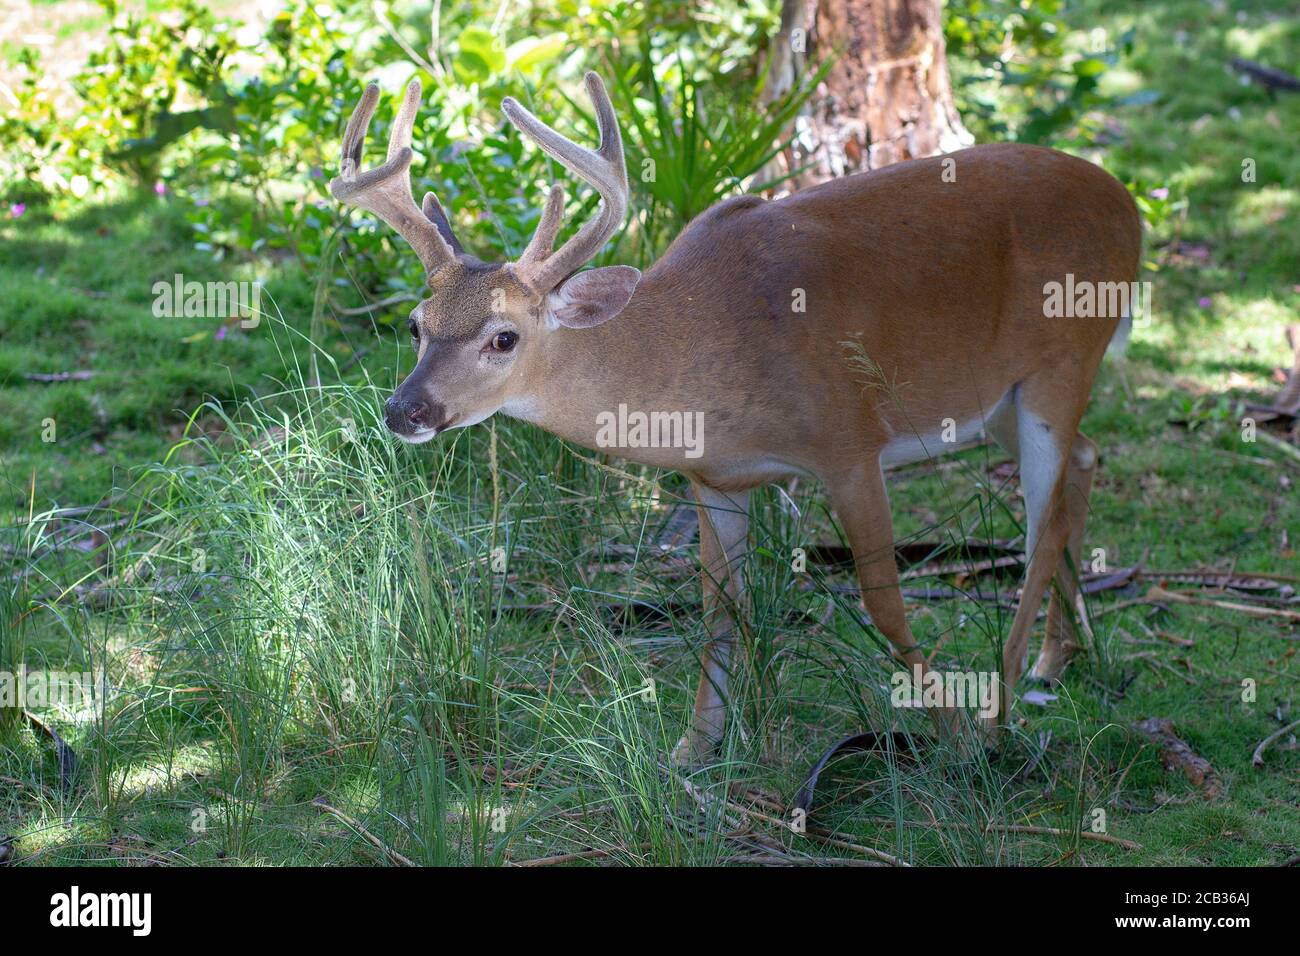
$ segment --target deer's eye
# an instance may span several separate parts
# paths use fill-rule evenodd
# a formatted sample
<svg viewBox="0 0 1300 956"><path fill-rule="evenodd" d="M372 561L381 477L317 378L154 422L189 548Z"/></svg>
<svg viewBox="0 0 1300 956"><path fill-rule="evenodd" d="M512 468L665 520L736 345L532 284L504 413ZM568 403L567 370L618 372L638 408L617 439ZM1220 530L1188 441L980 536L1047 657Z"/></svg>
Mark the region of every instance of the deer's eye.
<svg viewBox="0 0 1300 956"><path fill-rule="evenodd" d="M419 339L419 327L417 323L413 318L408 323L408 330L413 340L418 341Z"/></svg>
<svg viewBox="0 0 1300 956"><path fill-rule="evenodd" d="M491 341L491 346L494 351L501 352L509 352L514 348L518 340L518 334L512 331L504 331L496 334Z"/></svg>

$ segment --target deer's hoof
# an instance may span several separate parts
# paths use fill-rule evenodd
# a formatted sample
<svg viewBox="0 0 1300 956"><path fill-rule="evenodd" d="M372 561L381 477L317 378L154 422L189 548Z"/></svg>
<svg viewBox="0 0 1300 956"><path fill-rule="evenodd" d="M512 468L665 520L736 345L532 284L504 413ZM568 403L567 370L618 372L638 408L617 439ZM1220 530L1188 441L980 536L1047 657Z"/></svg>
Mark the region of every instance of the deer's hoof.
<svg viewBox="0 0 1300 956"><path fill-rule="evenodd" d="M692 734L687 734L682 737L672 751L670 758L671 766L681 770L696 770L706 765L712 756L714 748L712 743Z"/></svg>
<svg viewBox="0 0 1300 956"><path fill-rule="evenodd" d="M1027 675L1028 679L1044 686L1050 687L1058 681L1068 662L1068 657L1055 657L1042 652L1036 660L1034 666Z"/></svg>

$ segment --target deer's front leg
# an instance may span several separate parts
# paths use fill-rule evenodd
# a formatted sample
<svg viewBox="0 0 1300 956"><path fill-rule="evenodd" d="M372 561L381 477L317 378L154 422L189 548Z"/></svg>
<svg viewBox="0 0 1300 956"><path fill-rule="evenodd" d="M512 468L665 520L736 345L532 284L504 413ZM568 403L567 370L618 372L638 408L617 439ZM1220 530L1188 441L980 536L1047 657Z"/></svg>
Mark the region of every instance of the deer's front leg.
<svg viewBox="0 0 1300 956"><path fill-rule="evenodd" d="M893 644L895 660L906 666L909 675L919 674L923 680L929 668L927 660L916 643L908 623L894 552L892 513L883 474L878 459L871 459L856 470L827 479L833 506L842 523L853 553L864 605L874 625ZM927 710L941 734L959 728L958 714L950 708L934 707Z"/></svg>
<svg viewBox="0 0 1300 956"><path fill-rule="evenodd" d="M695 767L708 761L723 733L727 709L727 690L737 632L742 623L744 607L743 562L747 549L749 492L723 493L697 483L693 487L698 504L704 619L709 639L701 658L702 670L689 730L673 750L672 761L676 766Z"/></svg>

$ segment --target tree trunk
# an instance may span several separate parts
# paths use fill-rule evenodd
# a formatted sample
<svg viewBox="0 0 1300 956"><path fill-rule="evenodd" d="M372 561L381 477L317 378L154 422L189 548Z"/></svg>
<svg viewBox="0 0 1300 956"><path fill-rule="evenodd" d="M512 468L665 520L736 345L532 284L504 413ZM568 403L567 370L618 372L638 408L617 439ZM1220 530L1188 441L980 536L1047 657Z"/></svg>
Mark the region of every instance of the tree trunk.
<svg viewBox="0 0 1300 956"><path fill-rule="evenodd" d="M906 159L933 155L969 145L972 141L954 106L945 53L940 0L783 0L781 32L773 44L767 91L773 99L791 86L791 77L832 55L839 54L832 69L811 100L806 115L799 118L791 168L810 166L796 181L802 185L880 167Z"/></svg>

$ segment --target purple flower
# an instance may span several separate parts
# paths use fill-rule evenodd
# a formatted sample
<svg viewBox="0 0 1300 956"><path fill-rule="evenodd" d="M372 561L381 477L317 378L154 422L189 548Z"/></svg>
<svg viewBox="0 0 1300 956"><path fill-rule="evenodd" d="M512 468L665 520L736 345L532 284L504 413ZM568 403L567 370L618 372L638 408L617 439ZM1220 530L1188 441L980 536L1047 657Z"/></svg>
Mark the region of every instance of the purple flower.
<svg viewBox="0 0 1300 956"><path fill-rule="evenodd" d="M215 335L215 341L222 341L226 337L227 331L227 327L223 325L217 331Z"/></svg>
<svg viewBox="0 0 1300 956"><path fill-rule="evenodd" d="M17 218L22 216L26 210L26 205L23 203L15 203L11 205L10 214L11 218Z"/></svg>
<svg viewBox="0 0 1300 956"><path fill-rule="evenodd" d="M165 195L167 191L165 183L159 179L154 185L154 190L157 195L161 196Z"/></svg>
<svg viewBox="0 0 1300 956"><path fill-rule="evenodd" d="M199 198L195 200L195 205L198 207L205 207L209 205L209 200L205 198Z"/></svg>
<svg viewBox="0 0 1300 956"><path fill-rule="evenodd" d="M1198 306L1204 309L1210 308L1212 304L1212 299L1209 297L1203 296L1198 299Z"/></svg>
<svg viewBox="0 0 1300 956"><path fill-rule="evenodd" d="M1149 196L1159 200L1166 200L1169 196L1169 189L1166 187L1160 187L1150 191Z"/></svg>

